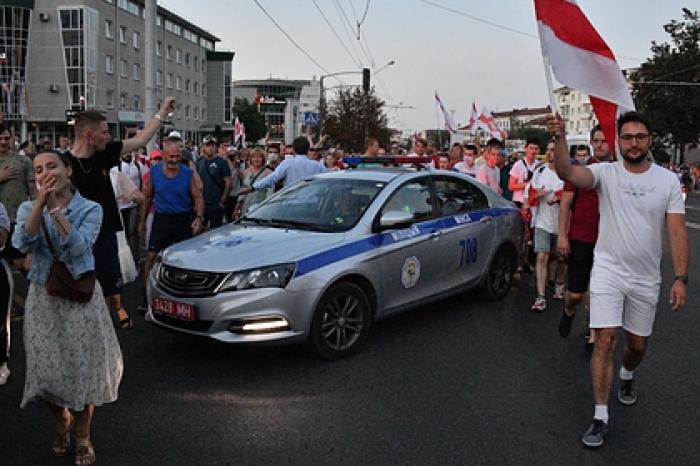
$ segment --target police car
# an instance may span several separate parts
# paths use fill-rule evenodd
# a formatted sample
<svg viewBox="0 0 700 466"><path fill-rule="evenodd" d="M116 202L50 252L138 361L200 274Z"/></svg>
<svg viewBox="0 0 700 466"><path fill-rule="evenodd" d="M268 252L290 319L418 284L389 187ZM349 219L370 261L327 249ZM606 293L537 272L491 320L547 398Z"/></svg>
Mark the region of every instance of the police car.
<svg viewBox="0 0 700 466"><path fill-rule="evenodd" d="M523 222L516 206L468 176L449 171L396 168L328 172L299 181L265 200L239 221L167 248L158 258L148 281L149 320L168 329L237 344L307 342L322 358L335 359L355 353L368 338L372 322L480 285L491 299L501 299L508 293L523 241Z"/></svg>

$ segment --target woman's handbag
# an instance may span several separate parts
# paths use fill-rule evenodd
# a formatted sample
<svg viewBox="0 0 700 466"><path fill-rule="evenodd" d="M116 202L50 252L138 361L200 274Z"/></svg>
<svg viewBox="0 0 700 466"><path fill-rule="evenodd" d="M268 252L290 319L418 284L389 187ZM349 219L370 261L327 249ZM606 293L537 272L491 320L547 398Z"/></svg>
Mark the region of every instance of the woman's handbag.
<svg viewBox="0 0 700 466"><path fill-rule="evenodd" d="M53 244L43 215L41 216L41 225L51 253L54 259L46 285L46 290L49 295L81 303L86 303L91 300L95 286L95 275L94 271L89 271L81 275L78 279L74 279L64 263L59 260Z"/></svg>

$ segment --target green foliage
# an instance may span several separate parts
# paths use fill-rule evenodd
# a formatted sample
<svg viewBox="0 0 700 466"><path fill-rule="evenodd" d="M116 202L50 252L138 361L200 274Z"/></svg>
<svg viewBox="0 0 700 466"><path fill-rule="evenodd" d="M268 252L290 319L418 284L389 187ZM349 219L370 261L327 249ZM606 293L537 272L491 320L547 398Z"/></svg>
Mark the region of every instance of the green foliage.
<svg viewBox="0 0 700 466"><path fill-rule="evenodd" d="M697 11L693 11L683 8L683 19L679 21L675 19L664 25L664 31L670 35L670 41L661 43L652 42L651 50L653 55L631 76L634 82L632 93L637 109L649 118L657 138L662 138L672 144L678 145L682 151L685 144L696 142L700 139L700 18ZM698 83L699 85L684 85L650 84L654 81L670 81L682 83Z"/></svg>
<svg viewBox="0 0 700 466"><path fill-rule="evenodd" d="M384 102L376 96L373 87L369 93L365 93L360 88L340 90L337 99L330 102L327 109L321 109L326 112L322 133L327 137L327 142L333 144L340 144L342 148L351 153L361 153L364 149L367 137L373 137L379 140L381 146L387 147L389 142L388 118L383 110Z"/></svg>
<svg viewBox="0 0 700 466"><path fill-rule="evenodd" d="M234 115L239 118L240 122L245 126L246 140L249 143L254 143L265 137L267 130L264 116L260 113L256 104L248 102L247 99L236 98L234 102L233 109Z"/></svg>
<svg viewBox="0 0 700 466"><path fill-rule="evenodd" d="M524 140L531 139L535 139L539 141L540 153L544 153L546 149L547 143L550 140L551 136L545 129L535 127L521 126L517 125L512 127L508 134L508 139L519 139Z"/></svg>

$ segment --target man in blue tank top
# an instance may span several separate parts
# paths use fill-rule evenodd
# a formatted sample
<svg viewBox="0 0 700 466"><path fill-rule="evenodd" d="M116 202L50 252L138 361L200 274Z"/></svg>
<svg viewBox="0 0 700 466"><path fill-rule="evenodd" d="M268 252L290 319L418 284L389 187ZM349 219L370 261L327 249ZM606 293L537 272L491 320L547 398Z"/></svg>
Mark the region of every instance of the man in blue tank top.
<svg viewBox="0 0 700 466"><path fill-rule="evenodd" d="M193 175L193 170L180 163L181 149L178 141L166 139L163 146L163 163L153 166L150 172L150 179L145 188L145 208L142 212L139 229L142 235L145 231L145 215L153 205L155 209L153 223L148 248L148 254L145 270L146 278L159 252L171 245L190 238L201 230L204 210L204 203L202 192L199 188ZM195 215L193 219L193 206Z"/></svg>

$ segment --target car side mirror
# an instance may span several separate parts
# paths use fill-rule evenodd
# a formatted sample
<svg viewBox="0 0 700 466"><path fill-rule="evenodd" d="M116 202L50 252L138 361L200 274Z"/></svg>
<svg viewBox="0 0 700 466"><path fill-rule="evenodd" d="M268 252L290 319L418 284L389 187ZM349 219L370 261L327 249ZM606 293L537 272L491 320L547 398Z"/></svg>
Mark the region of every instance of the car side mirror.
<svg viewBox="0 0 700 466"><path fill-rule="evenodd" d="M390 210L383 213L380 219L379 224L380 229L383 230L409 227L414 221L413 215L404 211L398 210Z"/></svg>

